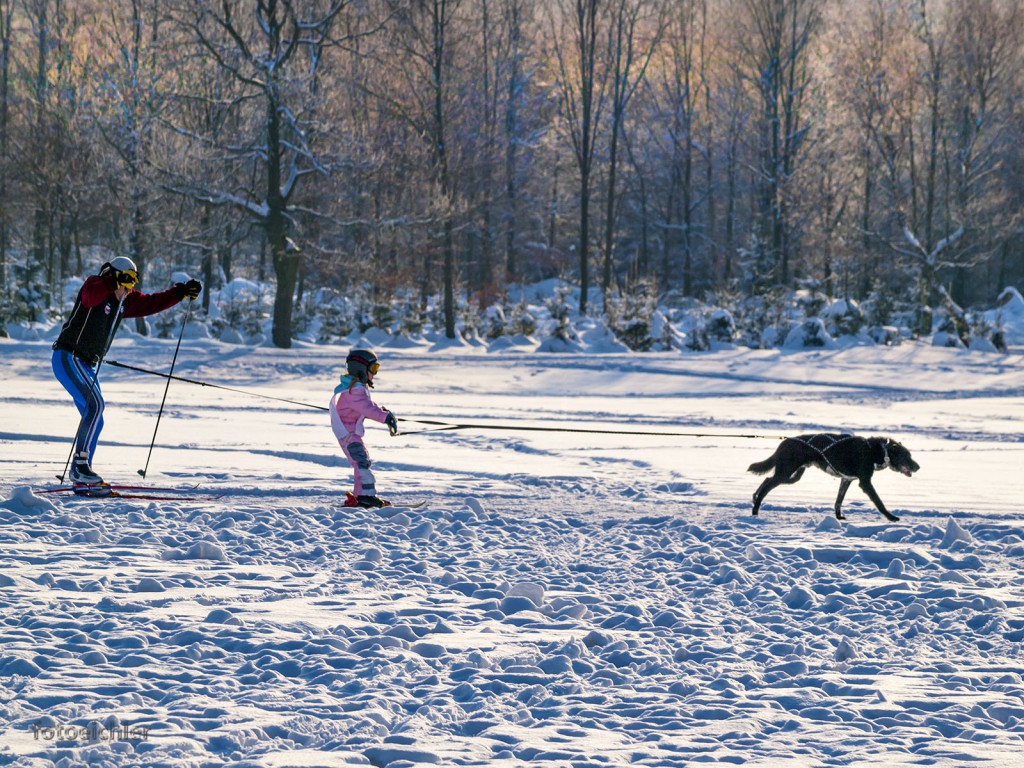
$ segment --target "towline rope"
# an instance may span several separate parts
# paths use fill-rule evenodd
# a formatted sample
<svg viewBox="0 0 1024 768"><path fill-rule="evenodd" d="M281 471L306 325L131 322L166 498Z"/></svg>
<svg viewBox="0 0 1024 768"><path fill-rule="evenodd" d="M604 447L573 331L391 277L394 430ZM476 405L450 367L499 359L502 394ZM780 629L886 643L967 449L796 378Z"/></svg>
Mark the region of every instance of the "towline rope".
<svg viewBox="0 0 1024 768"><path fill-rule="evenodd" d="M425 425L438 428L399 433L403 435L430 434L437 432L461 430L488 430L534 432L553 432L637 436L668 437L689 437L693 438L722 437L746 439L772 439L781 440L784 436L719 432L678 432L643 430L644 431L569 427L550 427L507 424L458 423L410 418L399 418L398 421ZM107 365L204 387L208 387L323 411L330 411L328 407L303 402L191 379L129 365L114 361L107 361Z"/></svg>

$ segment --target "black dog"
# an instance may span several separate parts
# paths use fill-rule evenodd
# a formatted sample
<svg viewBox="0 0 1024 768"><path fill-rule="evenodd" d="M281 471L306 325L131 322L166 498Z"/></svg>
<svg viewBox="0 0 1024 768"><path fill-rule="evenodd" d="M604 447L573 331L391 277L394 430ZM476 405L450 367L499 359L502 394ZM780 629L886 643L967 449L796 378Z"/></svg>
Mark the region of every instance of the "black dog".
<svg viewBox="0 0 1024 768"><path fill-rule="evenodd" d="M774 474L764 480L753 496L753 516L758 515L761 503L769 491L782 484L792 484L800 480L807 466L814 465L830 474L842 478L835 504L835 517L840 520L846 519L841 512L842 502L850 484L855 480L881 513L890 521L898 521L898 517L888 512L871 483L873 471L888 467L909 477L920 468L903 445L891 439L879 437L863 438L848 434L834 434L818 433L784 439L773 455L767 459L750 465L748 471L758 474L764 474L774 469Z"/></svg>

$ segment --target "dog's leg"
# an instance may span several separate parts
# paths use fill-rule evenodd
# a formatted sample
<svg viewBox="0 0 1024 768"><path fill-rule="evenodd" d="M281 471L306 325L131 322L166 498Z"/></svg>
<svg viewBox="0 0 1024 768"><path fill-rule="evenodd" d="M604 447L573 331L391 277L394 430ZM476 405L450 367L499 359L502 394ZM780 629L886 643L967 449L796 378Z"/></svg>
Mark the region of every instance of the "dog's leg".
<svg viewBox="0 0 1024 768"><path fill-rule="evenodd" d="M765 496L772 490L782 484L793 484L800 480L806 468L807 467L800 467L788 477L779 475L778 472L765 480L762 483L753 496L753 505L752 516L758 516L760 506Z"/></svg>
<svg viewBox="0 0 1024 768"><path fill-rule="evenodd" d="M835 517L839 520L846 520L845 516L841 513L841 507L848 489L852 482L852 480L847 478L843 478L840 484L837 498L835 504Z"/></svg>
<svg viewBox="0 0 1024 768"><path fill-rule="evenodd" d="M800 480L806 469L806 466L801 467L795 472L787 479L779 482L785 484L794 484Z"/></svg>
<svg viewBox="0 0 1024 768"><path fill-rule="evenodd" d="M764 498L772 489L778 486L782 482L776 474L765 479L753 495L753 504L752 515L756 517L759 513L759 509Z"/></svg>
<svg viewBox="0 0 1024 768"><path fill-rule="evenodd" d="M900 518L888 512L869 479L866 478L859 481L860 488L865 492L881 513L887 519L894 522L899 520Z"/></svg>

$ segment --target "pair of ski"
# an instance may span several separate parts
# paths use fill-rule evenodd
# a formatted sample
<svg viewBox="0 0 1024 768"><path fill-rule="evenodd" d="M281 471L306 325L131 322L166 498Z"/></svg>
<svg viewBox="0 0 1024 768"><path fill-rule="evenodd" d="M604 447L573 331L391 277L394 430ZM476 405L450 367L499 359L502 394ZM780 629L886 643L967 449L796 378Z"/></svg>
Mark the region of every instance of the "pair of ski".
<svg viewBox="0 0 1024 768"><path fill-rule="evenodd" d="M222 498L224 494L208 495L193 493L199 486L193 486L186 488L159 487L136 485L120 485L104 483L100 484L74 484L39 490L34 492L43 494L60 493L71 493L80 497L103 499L113 498L158 501L212 501Z"/></svg>

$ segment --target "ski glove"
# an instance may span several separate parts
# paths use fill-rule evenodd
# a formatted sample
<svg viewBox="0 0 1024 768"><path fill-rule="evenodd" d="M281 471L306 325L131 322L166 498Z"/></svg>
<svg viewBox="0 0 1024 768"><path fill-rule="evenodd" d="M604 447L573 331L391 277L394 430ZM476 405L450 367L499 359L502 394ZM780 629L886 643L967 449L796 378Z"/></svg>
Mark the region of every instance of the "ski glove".
<svg viewBox="0 0 1024 768"><path fill-rule="evenodd" d="M389 430L390 435L394 436L398 434L398 425L396 416L392 412L388 411L385 423Z"/></svg>
<svg viewBox="0 0 1024 768"><path fill-rule="evenodd" d="M197 279L190 279L189 282L176 284L182 289L182 299L186 298L193 300L198 297L202 290L202 284Z"/></svg>

